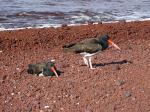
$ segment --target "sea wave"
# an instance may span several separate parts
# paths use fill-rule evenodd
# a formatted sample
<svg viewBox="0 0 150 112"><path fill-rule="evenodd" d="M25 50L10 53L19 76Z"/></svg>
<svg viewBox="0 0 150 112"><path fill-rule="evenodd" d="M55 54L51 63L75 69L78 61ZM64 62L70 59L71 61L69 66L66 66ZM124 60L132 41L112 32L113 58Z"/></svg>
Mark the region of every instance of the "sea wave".
<svg viewBox="0 0 150 112"><path fill-rule="evenodd" d="M150 0L83 0L85 1L77 0L60 0L62 1L56 0L5 0L1 0L0 11L0 30L9 30L30 28L34 28L55 27L59 27L64 24L71 25L71 24L76 25L86 24L90 22L94 23L99 22L104 22L102 23L109 22L123 20L130 21L141 20L150 18L150 12L149 8L150 4Z"/></svg>

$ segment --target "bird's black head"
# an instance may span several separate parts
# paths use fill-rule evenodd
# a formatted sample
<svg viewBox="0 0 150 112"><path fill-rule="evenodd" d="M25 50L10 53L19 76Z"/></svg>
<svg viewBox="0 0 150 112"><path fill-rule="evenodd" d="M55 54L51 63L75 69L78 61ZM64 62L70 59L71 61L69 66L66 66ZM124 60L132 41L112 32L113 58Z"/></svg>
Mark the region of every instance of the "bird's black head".
<svg viewBox="0 0 150 112"><path fill-rule="evenodd" d="M99 39L99 41L102 47L102 50L104 50L108 48L109 46L108 40L111 38L106 34L106 35L101 36Z"/></svg>

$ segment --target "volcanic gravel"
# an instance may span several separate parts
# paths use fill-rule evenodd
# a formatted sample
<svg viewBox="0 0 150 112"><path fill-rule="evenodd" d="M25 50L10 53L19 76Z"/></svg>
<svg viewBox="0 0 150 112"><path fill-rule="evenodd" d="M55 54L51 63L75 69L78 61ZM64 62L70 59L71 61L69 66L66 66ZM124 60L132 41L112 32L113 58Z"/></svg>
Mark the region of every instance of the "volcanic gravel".
<svg viewBox="0 0 150 112"><path fill-rule="evenodd" d="M71 26L63 25L62 27L56 28L28 29L13 31L1 31L0 34L0 112L150 112L150 21L143 21L127 22L121 21L117 23L94 24L90 23L89 25ZM93 65L97 69L92 70L85 66L82 58L80 55L63 51L62 46L69 43L77 42L84 39L91 38L97 35L102 35L107 33L122 50L119 51L112 47L94 56L92 60ZM27 73L28 64L48 61L48 60L55 59L57 69L61 71L60 77L40 77Z"/></svg>

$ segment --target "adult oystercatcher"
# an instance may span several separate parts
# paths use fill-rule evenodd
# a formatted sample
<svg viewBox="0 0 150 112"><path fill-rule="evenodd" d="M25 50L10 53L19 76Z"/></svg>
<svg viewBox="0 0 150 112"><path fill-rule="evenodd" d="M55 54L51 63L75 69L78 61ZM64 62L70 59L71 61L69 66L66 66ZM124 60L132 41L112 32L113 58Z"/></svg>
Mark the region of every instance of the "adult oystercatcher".
<svg viewBox="0 0 150 112"><path fill-rule="evenodd" d="M116 44L112 42L111 38L107 35L104 35L98 38L91 38L75 43L63 46L63 48L65 51L69 51L81 54L83 57L84 63L89 67L91 68L89 69L96 69L94 68L93 68L91 60L92 56L107 49L108 47L113 46L117 49L121 50Z"/></svg>

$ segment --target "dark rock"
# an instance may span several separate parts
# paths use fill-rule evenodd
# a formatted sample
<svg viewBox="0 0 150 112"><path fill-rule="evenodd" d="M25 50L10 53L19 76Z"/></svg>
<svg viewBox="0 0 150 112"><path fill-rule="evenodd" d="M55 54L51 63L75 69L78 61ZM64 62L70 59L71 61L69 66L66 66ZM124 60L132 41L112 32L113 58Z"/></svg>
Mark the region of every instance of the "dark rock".
<svg viewBox="0 0 150 112"><path fill-rule="evenodd" d="M102 22L98 22L98 24L104 24Z"/></svg>
<svg viewBox="0 0 150 112"><path fill-rule="evenodd" d="M93 25L95 23L92 21L88 21L89 26L90 25Z"/></svg>
<svg viewBox="0 0 150 112"><path fill-rule="evenodd" d="M62 24L61 28L62 27L67 27L67 24Z"/></svg>
<svg viewBox="0 0 150 112"><path fill-rule="evenodd" d="M7 77L7 75L4 75L2 79L5 80Z"/></svg>

